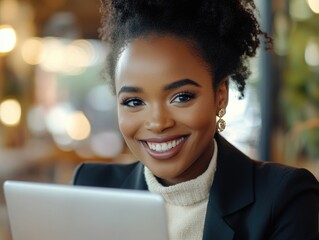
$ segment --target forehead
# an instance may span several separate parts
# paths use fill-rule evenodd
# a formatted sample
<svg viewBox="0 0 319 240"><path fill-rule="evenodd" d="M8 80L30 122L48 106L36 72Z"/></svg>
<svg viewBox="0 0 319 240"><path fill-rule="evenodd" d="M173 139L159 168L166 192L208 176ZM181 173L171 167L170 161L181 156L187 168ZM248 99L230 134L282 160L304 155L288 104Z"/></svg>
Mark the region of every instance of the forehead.
<svg viewBox="0 0 319 240"><path fill-rule="evenodd" d="M119 84L124 84L133 79L138 79L145 78L154 79L156 78L176 80L177 79L188 78L192 79L201 77L203 75L207 76L210 72L208 66L198 53L191 43L182 39L170 36L153 36L151 37L135 39L127 44L121 53L118 60L115 74L116 86Z"/></svg>

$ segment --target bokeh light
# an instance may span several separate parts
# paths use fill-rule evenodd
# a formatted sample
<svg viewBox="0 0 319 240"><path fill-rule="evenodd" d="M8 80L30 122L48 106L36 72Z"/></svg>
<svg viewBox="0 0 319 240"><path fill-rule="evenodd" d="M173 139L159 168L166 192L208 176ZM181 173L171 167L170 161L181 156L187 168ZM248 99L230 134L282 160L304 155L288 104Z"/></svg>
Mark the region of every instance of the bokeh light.
<svg viewBox="0 0 319 240"><path fill-rule="evenodd" d="M45 123L48 130L52 135L61 135L66 133L66 125L68 118L68 113L72 111L72 107L68 105L64 106L66 105L60 104L62 105L58 105L51 109L50 110L46 115L45 119Z"/></svg>
<svg viewBox="0 0 319 240"><path fill-rule="evenodd" d="M17 100L13 99L7 99L3 101L0 106L0 119L3 124L7 126L15 126L19 124L21 119L21 106L19 102Z"/></svg>
<svg viewBox="0 0 319 240"><path fill-rule="evenodd" d="M305 51L305 60L308 65L312 67L318 67L319 65L319 39L318 41L312 40L310 40L307 45Z"/></svg>
<svg viewBox="0 0 319 240"><path fill-rule="evenodd" d="M62 41L56 38L49 37L44 39L43 40L44 47L42 52L41 53L41 57L42 61L40 63L41 66L45 71L50 72L60 72L64 65L65 56L64 49L64 45Z"/></svg>
<svg viewBox="0 0 319 240"><path fill-rule="evenodd" d="M35 38L31 38L25 41L22 46L21 52L23 60L28 64L32 65L36 65L43 61L41 53L42 53L44 45L41 38L33 37Z"/></svg>
<svg viewBox="0 0 319 240"><path fill-rule="evenodd" d="M66 46L66 66L65 71L70 73L70 74L74 73L76 74L80 73L86 69L84 68L86 68L92 64L92 59L95 53L93 48L89 41L85 40L75 40Z"/></svg>
<svg viewBox="0 0 319 240"><path fill-rule="evenodd" d="M118 156L121 152L123 150L124 144L122 137L119 132L107 131L105 132L101 132L92 136L91 143L91 147L93 151L97 156L101 157L112 158Z"/></svg>
<svg viewBox="0 0 319 240"><path fill-rule="evenodd" d="M27 39L22 45L21 54L23 59L27 64L34 65L40 65L43 71L54 73L61 73L69 75L79 75L85 72L88 67L95 66L104 62L107 49L105 45L99 41L95 40L78 39L73 41L67 39L55 37L46 37L44 38L35 37Z"/></svg>
<svg viewBox="0 0 319 240"><path fill-rule="evenodd" d="M90 145L91 144L85 143L80 145L75 148L75 153L80 157L86 159L94 158L95 156L95 155Z"/></svg>
<svg viewBox="0 0 319 240"><path fill-rule="evenodd" d="M90 123L86 117L83 112L79 111L75 111L75 112L69 114L67 118L66 130L70 138L78 141L83 140L89 137L91 129Z"/></svg>
<svg viewBox="0 0 319 240"><path fill-rule="evenodd" d="M31 39L25 43L25 47L22 53L26 62L30 64L40 64L43 70L50 72L57 72L66 74L71 75L78 75L82 73L90 66L96 64L96 55L98 54L93 45L87 40L79 39L71 42L65 39L49 37L42 39L37 39L35 38ZM34 48L34 51L29 50Z"/></svg>
<svg viewBox="0 0 319 240"><path fill-rule="evenodd" d="M319 0L309 0L307 1L310 8L314 13L319 14Z"/></svg>
<svg viewBox="0 0 319 240"><path fill-rule="evenodd" d="M0 28L0 53L7 53L13 50L16 44L16 33L14 29L11 26L7 25L1 25Z"/></svg>
<svg viewBox="0 0 319 240"><path fill-rule="evenodd" d="M309 7L309 6L305 0L291 0L289 6L289 11L290 15L293 19L297 21L301 21L309 19L313 14L313 13ZM319 0L315 0L317 1Z"/></svg>
<svg viewBox="0 0 319 240"><path fill-rule="evenodd" d="M53 134L53 139L56 145L60 150L65 151L70 151L74 150L74 141L66 134L55 134L54 136Z"/></svg>

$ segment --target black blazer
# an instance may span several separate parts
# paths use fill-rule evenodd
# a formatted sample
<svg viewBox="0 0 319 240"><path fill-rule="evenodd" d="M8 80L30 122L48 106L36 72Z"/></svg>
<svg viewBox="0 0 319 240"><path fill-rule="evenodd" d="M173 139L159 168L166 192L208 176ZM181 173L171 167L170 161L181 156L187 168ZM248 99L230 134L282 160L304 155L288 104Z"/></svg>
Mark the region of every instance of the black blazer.
<svg viewBox="0 0 319 240"><path fill-rule="evenodd" d="M246 156L217 134L215 138L218 145L217 168L210 192L203 235L203 240L260 240L264 239L281 240L302 240L319 239L318 219L319 215L319 183L310 172L304 169L297 169L277 164L251 160ZM75 172L73 184L77 185L131 189L147 190L147 185L144 176L144 166L138 162L127 165L97 164L90 163L80 165Z"/></svg>

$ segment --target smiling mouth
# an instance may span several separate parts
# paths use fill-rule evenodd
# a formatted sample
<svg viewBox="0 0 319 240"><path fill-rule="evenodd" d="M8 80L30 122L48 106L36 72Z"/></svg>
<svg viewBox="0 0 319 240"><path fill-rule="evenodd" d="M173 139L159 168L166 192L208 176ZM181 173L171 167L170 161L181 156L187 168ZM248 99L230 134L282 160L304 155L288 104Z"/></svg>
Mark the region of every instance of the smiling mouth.
<svg viewBox="0 0 319 240"><path fill-rule="evenodd" d="M146 142L149 148L152 150L160 153L161 152L165 152L170 150L176 147L180 144L186 139L185 137L181 137L181 138L175 140L169 141L162 143L160 143Z"/></svg>

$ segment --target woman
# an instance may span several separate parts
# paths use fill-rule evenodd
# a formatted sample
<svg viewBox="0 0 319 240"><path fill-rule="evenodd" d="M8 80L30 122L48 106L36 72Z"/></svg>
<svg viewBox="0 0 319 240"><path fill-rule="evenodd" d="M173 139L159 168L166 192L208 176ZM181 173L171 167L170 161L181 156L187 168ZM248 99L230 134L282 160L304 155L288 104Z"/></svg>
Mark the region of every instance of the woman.
<svg viewBox="0 0 319 240"><path fill-rule="evenodd" d="M254 14L255 6L253 1L230 0L226 1L210 0L168 0L164 1L132 0L104 1L102 3L103 22L102 33L104 39L110 42L112 49L109 60L109 70L111 77L111 84L117 97L119 128L129 148L139 162L128 165L94 164L83 164L77 169L73 184L81 185L144 190L160 193L166 202L170 239L221 239L266 239L295 240L319 239L318 228L319 193L318 182L308 171L279 165L251 160L235 148L218 134L226 126L222 119L227 107L229 78L235 82L242 97L244 93L245 82L249 74L247 59L256 55L256 50L260 44L259 37L264 37L266 43L270 43L268 35L262 32ZM216 124L216 115L219 119Z"/></svg>

